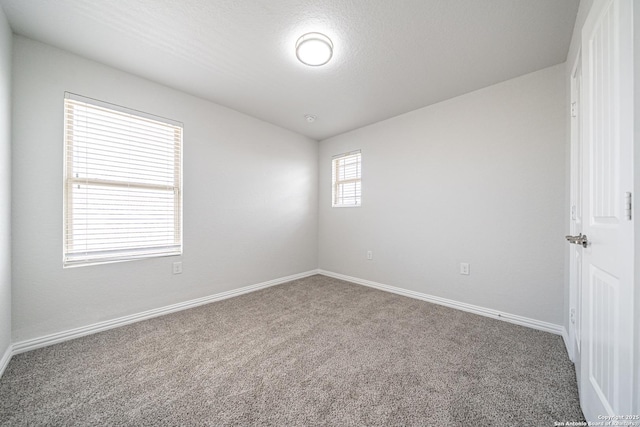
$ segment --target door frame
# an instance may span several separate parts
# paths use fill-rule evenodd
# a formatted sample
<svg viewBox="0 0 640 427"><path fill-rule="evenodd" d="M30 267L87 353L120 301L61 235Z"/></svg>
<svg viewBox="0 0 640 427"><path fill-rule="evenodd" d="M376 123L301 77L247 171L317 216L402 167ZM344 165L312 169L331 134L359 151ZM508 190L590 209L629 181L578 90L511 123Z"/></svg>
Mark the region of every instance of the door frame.
<svg viewBox="0 0 640 427"><path fill-rule="evenodd" d="M570 184L569 203L569 226L570 234L575 235L583 230L577 230L575 219L581 215L582 209L580 205L582 199L581 190L582 170L580 166L582 159L582 115L580 95L581 87L576 87L576 74L581 73L582 61L581 47L578 49L570 74L570 109L569 113L570 121L570 155L569 164L570 168L569 177ZM569 259L569 319L568 332L569 340L567 349L571 361L579 367L579 361L575 359L579 356L579 338L580 329L576 327L580 319L581 313L578 307L580 302L581 276L575 255L576 246L568 245ZM574 111L577 116L578 120L574 120Z"/></svg>

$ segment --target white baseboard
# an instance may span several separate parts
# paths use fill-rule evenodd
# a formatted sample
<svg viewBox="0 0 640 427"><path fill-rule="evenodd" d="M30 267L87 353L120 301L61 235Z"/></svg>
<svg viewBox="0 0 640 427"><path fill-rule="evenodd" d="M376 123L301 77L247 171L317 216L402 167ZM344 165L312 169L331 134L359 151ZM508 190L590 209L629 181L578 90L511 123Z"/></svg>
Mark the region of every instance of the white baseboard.
<svg viewBox="0 0 640 427"><path fill-rule="evenodd" d="M456 301L366 280L324 270L311 270L305 272L276 279L216 294L143 312L64 331L15 343L6 350L0 361L0 378L13 355L103 331L167 314L230 298L291 281L319 274L409 297L465 311L548 332L562 336L568 349L568 337L566 329L560 325L554 324Z"/></svg>
<svg viewBox="0 0 640 427"><path fill-rule="evenodd" d="M5 352L0 360L0 378L1 378L4 372L10 361L13 354L13 346L9 345Z"/></svg>
<svg viewBox="0 0 640 427"><path fill-rule="evenodd" d="M12 345L12 351L8 353L9 357L13 354L17 354L69 340L92 334L171 313L226 299L291 281L318 274L318 269L284 277L212 295L187 301L118 318L48 335L15 343ZM4 356L2 360L4 362Z"/></svg>
<svg viewBox="0 0 640 427"><path fill-rule="evenodd" d="M505 321L511 323L563 336L563 340L566 333L564 326L525 317L486 308L426 294L405 289L345 275L320 269L319 274L374 288L385 291L429 302L472 313ZM569 341L565 339L565 345Z"/></svg>
<svg viewBox="0 0 640 427"><path fill-rule="evenodd" d="M5 352L0 360L0 378L1 378L5 370L8 365L11 358L13 354L12 347L12 345L9 345Z"/></svg>

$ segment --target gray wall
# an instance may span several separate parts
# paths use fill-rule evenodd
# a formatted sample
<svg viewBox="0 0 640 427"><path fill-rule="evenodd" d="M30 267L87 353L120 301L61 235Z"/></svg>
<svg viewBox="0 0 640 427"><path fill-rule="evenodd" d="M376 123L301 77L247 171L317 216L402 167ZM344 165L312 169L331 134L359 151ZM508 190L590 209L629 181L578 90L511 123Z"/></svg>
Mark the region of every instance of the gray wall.
<svg viewBox="0 0 640 427"><path fill-rule="evenodd" d="M317 142L228 109L17 35L14 39L13 194L13 342L17 342L318 268L561 325L563 321L564 294L565 116L566 109L564 65L555 66L320 142L320 151ZM184 274L171 275L171 264L176 257L67 269L62 269L62 104L64 90L183 121L185 125L185 231ZM335 209L330 208L330 160L332 155L360 148L363 154L363 207ZM471 276L458 274L459 262L471 263ZM374 260L366 261L366 250L374 251Z"/></svg>
<svg viewBox="0 0 640 427"><path fill-rule="evenodd" d="M322 141L319 156L319 268L334 272L560 325L564 324L565 183L566 128L565 65L561 64ZM362 149L362 208L331 208L331 155ZM459 262L469 262L471 273L468 277L459 274ZM366 250L373 250L374 260L366 261Z"/></svg>
<svg viewBox="0 0 640 427"><path fill-rule="evenodd" d="M12 32L0 7L0 360L11 345L11 212L11 82Z"/></svg>
<svg viewBox="0 0 640 427"><path fill-rule="evenodd" d="M13 189L13 338L16 342L164 306L314 269L317 265L317 142L226 108L22 37L14 36ZM62 269L63 91L72 92L181 121L184 125L184 255L180 258L172 257L76 268ZM184 273L172 276L171 264L178 259L183 261Z"/></svg>

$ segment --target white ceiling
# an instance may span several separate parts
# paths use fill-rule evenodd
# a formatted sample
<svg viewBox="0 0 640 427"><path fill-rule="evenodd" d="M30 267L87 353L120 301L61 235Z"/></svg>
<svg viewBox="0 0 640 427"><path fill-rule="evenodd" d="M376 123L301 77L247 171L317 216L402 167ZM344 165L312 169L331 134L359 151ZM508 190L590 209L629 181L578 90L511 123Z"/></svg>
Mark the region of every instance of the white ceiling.
<svg viewBox="0 0 640 427"><path fill-rule="evenodd" d="M565 61L576 16L578 0L153 0L0 0L14 32L61 48L215 102L319 140ZM298 62L294 53L295 42L300 35L310 31L323 32L332 39L335 47L333 59L323 67L308 67ZM305 121L305 113L317 116L315 123Z"/></svg>

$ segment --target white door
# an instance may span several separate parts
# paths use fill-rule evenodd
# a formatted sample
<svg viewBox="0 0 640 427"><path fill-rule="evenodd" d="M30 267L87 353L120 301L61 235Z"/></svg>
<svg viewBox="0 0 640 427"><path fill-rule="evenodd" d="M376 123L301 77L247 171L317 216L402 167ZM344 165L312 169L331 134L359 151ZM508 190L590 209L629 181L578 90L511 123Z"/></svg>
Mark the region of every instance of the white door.
<svg viewBox="0 0 640 427"><path fill-rule="evenodd" d="M632 414L633 391L633 226L626 203L632 192L633 142L633 37L632 29L633 0L595 0L582 31L582 61L583 163L583 213L582 232L587 236L589 243L582 251L582 301L580 381L579 385L582 408L588 421L603 421L599 416Z"/></svg>

